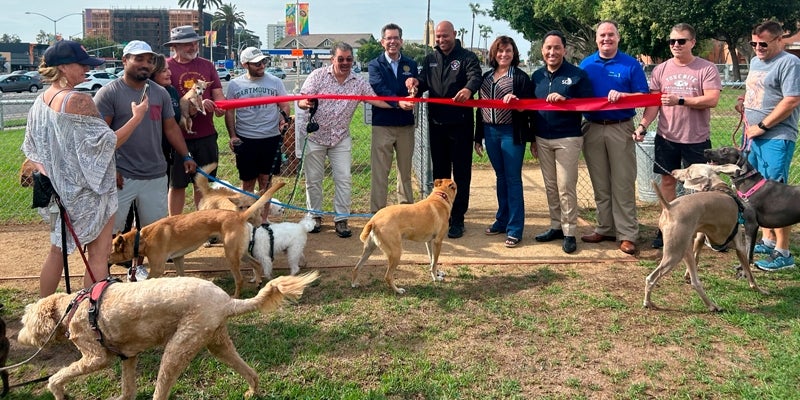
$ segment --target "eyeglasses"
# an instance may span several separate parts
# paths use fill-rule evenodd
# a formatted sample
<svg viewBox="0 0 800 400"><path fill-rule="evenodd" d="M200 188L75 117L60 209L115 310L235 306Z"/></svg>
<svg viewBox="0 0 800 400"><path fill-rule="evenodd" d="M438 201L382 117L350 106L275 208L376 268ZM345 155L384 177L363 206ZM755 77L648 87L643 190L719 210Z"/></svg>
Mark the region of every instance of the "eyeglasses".
<svg viewBox="0 0 800 400"><path fill-rule="evenodd" d="M387 37L383 38L384 40L389 41L401 41L402 39L401 37L397 36L389 36L391 37Z"/></svg>
<svg viewBox="0 0 800 400"><path fill-rule="evenodd" d="M750 46L753 48L759 47L762 48L767 48L769 44L770 43L778 39L778 37L775 38L767 42L757 42L753 41L749 42Z"/></svg>
<svg viewBox="0 0 800 400"><path fill-rule="evenodd" d="M676 43L681 46L686 44L686 42L690 39L684 38L680 38L678 39L669 39L668 41L670 46L674 46Z"/></svg>
<svg viewBox="0 0 800 400"><path fill-rule="evenodd" d="M340 56L336 58L336 60L337 62L342 63L346 62L347 63L352 63L354 59L352 58L354 57L342 57Z"/></svg>
<svg viewBox="0 0 800 400"><path fill-rule="evenodd" d="M266 64L266 60L261 60L257 62L248 62L247 64L254 66L261 66Z"/></svg>

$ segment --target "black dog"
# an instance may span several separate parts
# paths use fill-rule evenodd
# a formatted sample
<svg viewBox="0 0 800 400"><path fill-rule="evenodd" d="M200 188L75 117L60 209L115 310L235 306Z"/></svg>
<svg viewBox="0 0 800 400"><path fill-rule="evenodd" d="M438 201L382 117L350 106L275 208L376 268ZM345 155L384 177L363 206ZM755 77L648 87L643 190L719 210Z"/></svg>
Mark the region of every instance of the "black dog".
<svg viewBox="0 0 800 400"><path fill-rule="evenodd" d="M4 320L0 317L0 333L2 336L0 339L0 368L4 367L6 364L10 349L10 343L6 335L6 325ZM2 379L3 388L2 386L2 392L0 392L0 397L4 397L7 395L9 388L9 375L7 371L1 371L0 376Z"/></svg>
<svg viewBox="0 0 800 400"><path fill-rule="evenodd" d="M708 149L704 151L705 158L712 163L721 164L734 164L740 167L740 171L730 178L747 208L752 209L753 213L745 213L745 233L749 250L748 258L751 263L759 226L767 228L780 228L793 225L800 222L800 208L796 202L800 197L800 186L792 186L772 180L764 180L763 176L749 163L745 154L734 147L724 147L716 149Z"/></svg>

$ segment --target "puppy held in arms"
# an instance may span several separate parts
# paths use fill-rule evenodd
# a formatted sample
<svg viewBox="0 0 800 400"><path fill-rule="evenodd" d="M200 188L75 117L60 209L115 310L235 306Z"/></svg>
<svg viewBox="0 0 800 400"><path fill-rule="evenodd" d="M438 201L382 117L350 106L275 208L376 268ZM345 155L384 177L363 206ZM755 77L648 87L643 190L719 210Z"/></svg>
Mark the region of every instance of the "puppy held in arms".
<svg viewBox="0 0 800 400"><path fill-rule="evenodd" d="M285 299L298 299L303 293L305 288L318 277L317 271L300 276L283 276L269 282L252 298L243 300L233 299L223 290L211 282L203 279L188 277L149 280L133 283L113 283L108 285L94 305L87 299L74 304L74 312L67 319L62 317L75 296L64 293L53 294L26 306L17 340L21 345L44 346L53 331L53 342L70 340L82 354L80 359L61 369L49 378L47 388L57 400L65 399L65 385L79 376L95 372L108 367L121 357L121 399L132 399L145 396L142 392L137 395L136 368L139 355L153 348L164 348L152 399L167 400L177 379L200 351L204 349L237 372L247 381L248 388L243 397L250 398L258 392L259 375L240 357L228 332L227 323L229 318L257 311L268 313L278 308ZM96 314L90 314L90 308L98 307Z"/></svg>
<svg viewBox="0 0 800 400"><path fill-rule="evenodd" d="M362 254L352 273L352 287L358 287L357 279L360 268L376 248L380 248L388 258L388 268L385 275L385 281L396 293L401 294L405 293L405 289L397 287L393 281L394 271L399 263L402 252L402 240L406 239L425 243L430 262L430 273L434 282L443 280L443 276L437 270L437 264L442 245L443 239L449 227L449 218L454 199L457 191L456 183L449 179L437 179L434 183L433 191L428 197L414 204L401 204L388 206L378 211L363 228L360 238L364 245Z"/></svg>
<svg viewBox="0 0 800 400"><path fill-rule="evenodd" d="M201 80L195 81L193 86L179 101L181 115L179 125L189 134L197 133L192 130L191 108L192 109L196 110L194 111L207 115L203 107L203 94L208 86L208 82Z"/></svg>

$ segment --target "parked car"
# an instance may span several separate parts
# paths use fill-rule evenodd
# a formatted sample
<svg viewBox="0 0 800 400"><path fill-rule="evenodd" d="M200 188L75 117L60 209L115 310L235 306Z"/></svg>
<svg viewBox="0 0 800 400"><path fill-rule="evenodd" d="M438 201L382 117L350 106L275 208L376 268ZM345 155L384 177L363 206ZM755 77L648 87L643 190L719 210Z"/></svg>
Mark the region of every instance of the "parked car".
<svg viewBox="0 0 800 400"><path fill-rule="evenodd" d="M39 72L37 71L27 71L29 72L25 72L24 75L28 75L27 76L41 79L41 76Z"/></svg>
<svg viewBox="0 0 800 400"><path fill-rule="evenodd" d="M85 74L85 81L75 86L75 89L81 91L95 91L106 85L116 79L118 77L105 71L95 70L94 71L90 71Z"/></svg>
<svg viewBox="0 0 800 400"><path fill-rule="evenodd" d="M281 79L285 79L286 78L286 74L281 67L267 67L266 72L271 74Z"/></svg>
<svg viewBox="0 0 800 400"><path fill-rule="evenodd" d="M38 77L33 77L23 74L8 74L0 76L0 92L15 92L20 93L24 91L29 91L33 94L44 87L41 81Z"/></svg>
<svg viewBox="0 0 800 400"><path fill-rule="evenodd" d="M230 81L231 77L231 73L228 69L223 67L218 67L217 70L220 80Z"/></svg>

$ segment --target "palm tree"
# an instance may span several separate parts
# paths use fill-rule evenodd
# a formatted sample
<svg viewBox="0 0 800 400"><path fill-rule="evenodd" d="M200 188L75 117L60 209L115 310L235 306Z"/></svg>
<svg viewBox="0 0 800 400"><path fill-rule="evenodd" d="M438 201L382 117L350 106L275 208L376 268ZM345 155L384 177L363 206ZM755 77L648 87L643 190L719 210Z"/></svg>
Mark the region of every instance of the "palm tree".
<svg viewBox="0 0 800 400"><path fill-rule="evenodd" d="M210 6L221 7L221 0L178 0L178 6L186 8L192 8L196 6L196 8L198 11L198 24L201 36L205 34L204 18L203 17L204 9Z"/></svg>
<svg viewBox="0 0 800 400"><path fill-rule="evenodd" d="M211 23L212 29L221 27L225 29L228 48L228 54L232 55L232 45L234 41L234 34L236 26L243 30L246 23L243 13L236 10L236 6L232 4L224 4L215 12Z"/></svg>
<svg viewBox="0 0 800 400"><path fill-rule="evenodd" d="M463 45L464 40L464 36L468 31L467 29L462 27L463 28L459 28L458 33L460 35L460 39L462 43L462 47Z"/></svg>
<svg viewBox="0 0 800 400"><path fill-rule="evenodd" d="M486 25L479 24L479 29L480 37L484 38L485 42L485 48L488 49L488 37L493 31L491 27Z"/></svg>
<svg viewBox="0 0 800 400"><path fill-rule="evenodd" d="M480 4L476 3L469 3L469 5L472 15L472 24L471 39L470 46L471 50L473 47L474 35L475 23L475 19L477 15L485 15L486 13L485 11L480 9Z"/></svg>

